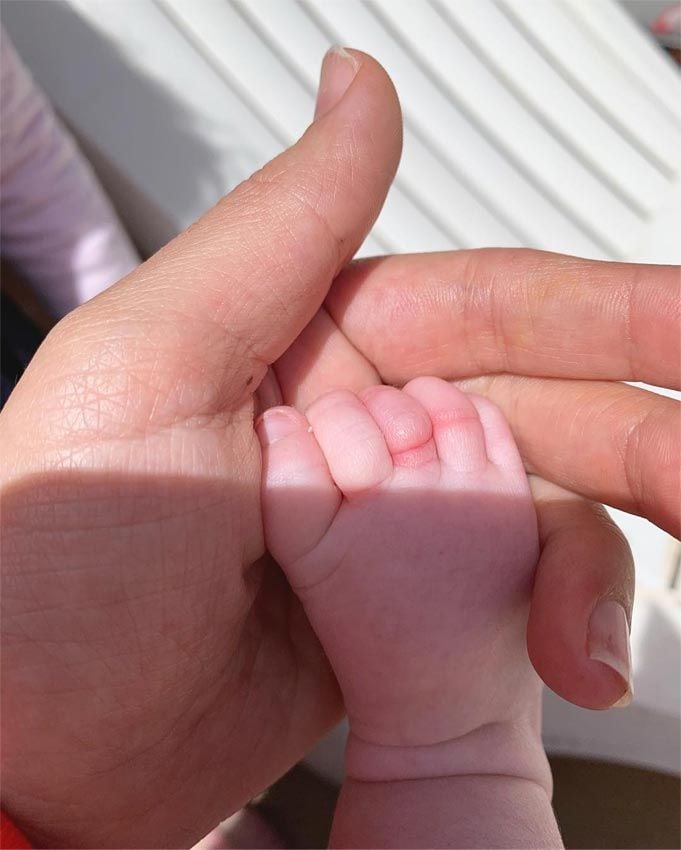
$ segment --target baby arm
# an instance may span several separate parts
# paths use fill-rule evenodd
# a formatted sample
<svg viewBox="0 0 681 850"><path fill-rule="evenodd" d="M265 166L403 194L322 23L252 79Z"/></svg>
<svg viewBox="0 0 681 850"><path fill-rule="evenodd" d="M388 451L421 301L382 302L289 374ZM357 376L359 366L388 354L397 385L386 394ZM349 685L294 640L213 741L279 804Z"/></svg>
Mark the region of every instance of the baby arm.
<svg viewBox="0 0 681 850"><path fill-rule="evenodd" d="M547 792L533 782L513 777L485 775L469 775L404 781L368 783L346 778L337 806L331 840L331 847L418 848L530 848L563 847Z"/></svg>

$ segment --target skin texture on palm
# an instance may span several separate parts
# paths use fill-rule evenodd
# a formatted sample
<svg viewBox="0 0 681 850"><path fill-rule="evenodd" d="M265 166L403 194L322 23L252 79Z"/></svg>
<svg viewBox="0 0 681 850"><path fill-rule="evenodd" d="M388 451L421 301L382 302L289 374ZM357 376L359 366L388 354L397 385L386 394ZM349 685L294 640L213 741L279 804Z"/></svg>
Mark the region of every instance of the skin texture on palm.
<svg viewBox="0 0 681 850"><path fill-rule="evenodd" d="M367 56L332 53L327 57L317 119L298 144L273 161L129 277L67 317L50 334L2 413L3 557L2 664L3 804L39 846L187 846L279 776L341 715L336 683L306 619L275 565L264 557L260 504L260 449L253 429L254 393L270 364L288 347L319 307L335 275L360 244L378 212L397 165L401 141L400 111L393 87L382 69Z"/></svg>

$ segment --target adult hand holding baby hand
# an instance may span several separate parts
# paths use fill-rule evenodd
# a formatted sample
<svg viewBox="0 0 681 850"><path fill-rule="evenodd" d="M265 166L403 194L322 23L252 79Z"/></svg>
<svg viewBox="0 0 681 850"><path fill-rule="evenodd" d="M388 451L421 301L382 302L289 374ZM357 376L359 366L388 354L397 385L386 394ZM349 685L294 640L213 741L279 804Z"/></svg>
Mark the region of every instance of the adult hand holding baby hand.
<svg viewBox="0 0 681 850"><path fill-rule="evenodd" d="M628 702L630 670L628 635L634 586L633 562L626 541L597 501L644 517L675 536L679 536L679 401L619 382L638 381L678 390L681 373L681 350L679 346L679 268L598 262L529 250L482 250L381 258L350 265L337 279L324 305L325 314L317 317L277 367L289 387L285 400L304 406L326 386L326 375L306 366L306 350L326 348L325 335L331 322L355 348L358 356L377 370L376 379L400 385L422 374L456 380L463 389L487 395L503 410L512 428L532 480L542 547L528 629L528 649L536 670L551 688L568 700L587 708L608 708L619 701Z"/></svg>
<svg viewBox="0 0 681 850"><path fill-rule="evenodd" d="M645 511L661 524L671 520L670 476L658 487L647 472L674 449L668 400L622 401L633 430L627 463L614 473L612 439L624 418L594 418L590 393L623 392L617 385L586 383L579 392L560 378L622 379L626 354L640 378L665 365L663 380L675 378L667 303L627 267L610 266L585 291L599 309L586 311L571 281L601 274L596 263L570 277L577 261L520 252L482 252L398 258L351 265L320 309L331 282L359 246L379 210L400 156L400 112L392 85L378 65L365 55L332 53L325 62L316 120L306 135L130 276L62 321L44 344L2 413L3 559L3 803L36 842L64 846L173 846L190 843L287 769L341 713L337 688L321 650L287 585L264 555L260 506L260 452L253 428L256 390L279 357L271 394L302 405L339 384L357 391L382 379L399 383L426 372L455 379L498 371L549 377L540 379L498 377L485 387L506 410L531 470L583 494ZM630 607L633 583L628 548L596 507L565 492L538 492L544 546L530 625L530 650L540 674L564 696L581 704L606 707L626 690L621 674L588 657L589 616L600 598ZM546 398L583 426L580 450L547 428ZM602 351L613 353L613 304L621 306L627 346L605 363ZM651 353L642 351L653 318L659 323ZM664 293L670 289L670 272L658 271ZM577 335L571 347L559 345L564 331ZM639 480L642 502L627 500ZM637 279L640 300L626 301ZM569 286L547 287L559 273Z"/></svg>

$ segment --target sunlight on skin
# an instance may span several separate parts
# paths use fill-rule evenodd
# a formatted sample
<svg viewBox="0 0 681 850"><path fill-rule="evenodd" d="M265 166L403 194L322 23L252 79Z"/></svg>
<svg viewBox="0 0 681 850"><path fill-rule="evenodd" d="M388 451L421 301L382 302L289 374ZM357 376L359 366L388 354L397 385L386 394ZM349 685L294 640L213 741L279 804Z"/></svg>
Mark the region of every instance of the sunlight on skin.
<svg viewBox="0 0 681 850"><path fill-rule="evenodd" d="M539 545L533 500L523 465L502 414L484 398L472 399L450 384L437 378L417 378L402 389L375 387L358 396L342 389L315 400L304 416L290 408L274 408L264 413L257 430L263 445L263 505L266 542L298 594L339 680L350 725L345 767L353 808L362 806L362 786L374 802L369 833L353 829L346 795L341 795L334 846L358 846L380 832L382 846L397 846L403 839L403 825L395 819L395 800L400 798L420 846L484 846L492 833L499 842L523 840L522 846L560 846L559 834L551 813L551 777L540 736L540 683L526 652L526 626ZM457 793L442 795L449 826L422 818L423 805L433 795L433 779L454 781ZM507 821L507 801L530 786L545 792L524 798L524 832ZM475 792L482 778L485 795L461 809L460 796ZM413 787L409 800L388 791L408 780ZM385 786L385 796L376 798L375 783ZM471 830L467 822L477 819L479 827Z"/></svg>
<svg viewBox="0 0 681 850"><path fill-rule="evenodd" d="M677 408L635 389L597 381L644 380L668 386L678 379L678 281L670 269L593 263L535 252L485 251L383 259L344 267L371 228L395 173L401 146L401 116L394 88L380 66L364 54L334 52L325 60L317 120L300 140L124 280L59 322L38 352L0 416L3 512L2 673L3 804L37 846L189 846L288 769L342 714L337 684L303 611L264 547L260 499L261 455L254 429L255 393L268 373L271 397L305 408L317 397L341 386L357 392L383 379L400 384L425 373L456 380L511 370L520 374L482 377L475 386L503 407L533 478L541 551L528 626L528 652L541 677L566 699L591 707L606 708L622 697L622 676L587 655L590 616L600 602L616 602L630 615L634 577L626 544L599 507L569 490L643 513L673 531L676 526ZM604 446L599 468L592 463L596 446Z"/></svg>

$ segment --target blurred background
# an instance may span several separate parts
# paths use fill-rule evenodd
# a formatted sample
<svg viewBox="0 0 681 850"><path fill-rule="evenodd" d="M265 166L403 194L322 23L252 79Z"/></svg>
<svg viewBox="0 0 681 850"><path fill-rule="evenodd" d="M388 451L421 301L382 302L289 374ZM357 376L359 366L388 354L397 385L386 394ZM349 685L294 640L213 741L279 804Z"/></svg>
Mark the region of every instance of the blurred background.
<svg viewBox="0 0 681 850"><path fill-rule="evenodd" d="M485 246L528 246L601 259L681 263L681 91L678 66L681 6L664 2L599 0L150 0L2 1L2 23L19 55L89 159L140 256L148 256L299 135L311 120L321 58L331 43L344 44L370 52L385 66L396 84L404 112L404 152L398 175L382 212L360 255ZM679 781L681 750L681 554L678 543L642 519L613 512L635 551L638 585L632 632L635 700L628 709L604 713L584 712L546 694L544 735L556 776L556 805L567 844L572 847L679 847ZM343 729L338 730L260 803L292 846L311 847L323 843L341 767Z"/></svg>

